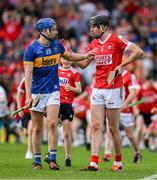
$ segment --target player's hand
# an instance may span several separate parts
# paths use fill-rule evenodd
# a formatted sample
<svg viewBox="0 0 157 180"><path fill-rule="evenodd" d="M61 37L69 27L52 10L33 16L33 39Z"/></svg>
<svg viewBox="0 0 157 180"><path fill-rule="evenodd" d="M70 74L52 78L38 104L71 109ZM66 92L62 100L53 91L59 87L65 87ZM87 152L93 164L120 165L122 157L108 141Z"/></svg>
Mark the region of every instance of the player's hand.
<svg viewBox="0 0 157 180"><path fill-rule="evenodd" d="M65 89L67 91L71 91L72 89L70 85L68 84L66 84Z"/></svg>
<svg viewBox="0 0 157 180"><path fill-rule="evenodd" d="M21 117L25 116L24 115L24 112L22 111L17 114Z"/></svg>
<svg viewBox="0 0 157 180"><path fill-rule="evenodd" d="M115 68L116 74L115 72L115 76L116 76L120 74L122 74L122 65L121 64L119 65Z"/></svg>
<svg viewBox="0 0 157 180"><path fill-rule="evenodd" d="M157 108L155 107L151 109L151 112L152 114L157 113Z"/></svg>
<svg viewBox="0 0 157 180"><path fill-rule="evenodd" d="M98 49L96 47L95 49L88 51L88 58L93 57L94 58L97 53Z"/></svg>
<svg viewBox="0 0 157 180"><path fill-rule="evenodd" d="M124 102L122 108L122 110L124 110L128 108L128 103Z"/></svg>
<svg viewBox="0 0 157 180"><path fill-rule="evenodd" d="M137 116L141 113L140 112L138 108L137 107L133 107L134 115Z"/></svg>
<svg viewBox="0 0 157 180"><path fill-rule="evenodd" d="M69 41L70 40L65 40L63 37L60 41L66 50L69 50L67 51L71 50L71 45Z"/></svg>
<svg viewBox="0 0 157 180"><path fill-rule="evenodd" d="M33 98L31 97L27 98L26 97L25 106L26 108L30 108L32 104L33 100Z"/></svg>

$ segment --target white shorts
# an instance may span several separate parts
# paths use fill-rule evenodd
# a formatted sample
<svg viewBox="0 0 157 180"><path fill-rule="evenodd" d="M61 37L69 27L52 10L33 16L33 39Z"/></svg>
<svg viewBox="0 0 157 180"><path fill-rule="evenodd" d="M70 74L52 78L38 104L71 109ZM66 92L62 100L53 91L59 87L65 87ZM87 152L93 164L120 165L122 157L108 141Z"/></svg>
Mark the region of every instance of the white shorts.
<svg viewBox="0 0 157 180"><path fill-rule="evenodd" d="M135 123L135 119L133 114L131 113L121 113L120 116L121 123L125 126L123 127L130 127L134 125Z"/></svg>
<svg viewBox="0 0 157 180"><path fill-rule="evenodd" d="M40 94L40 98L39 103L38 102L37 106L31 108L29 109L33 111L44 112L46 107L50 105L60 105L60 92L58 91L53 92L48 94ZM32 94L32 98L35 99L35 97L39 95L39 94Z"/></svg>
<svg viewBox="0 0 157 180"><path fill-rule="evenodd" d="M91 104L94 105L105 105L106 108L110 109L114 109L121 108L122 106L123 101L124 97L124 88L122 87L123 88L107 89L100 89L94 88L92 91L91 100Z"/></svg>

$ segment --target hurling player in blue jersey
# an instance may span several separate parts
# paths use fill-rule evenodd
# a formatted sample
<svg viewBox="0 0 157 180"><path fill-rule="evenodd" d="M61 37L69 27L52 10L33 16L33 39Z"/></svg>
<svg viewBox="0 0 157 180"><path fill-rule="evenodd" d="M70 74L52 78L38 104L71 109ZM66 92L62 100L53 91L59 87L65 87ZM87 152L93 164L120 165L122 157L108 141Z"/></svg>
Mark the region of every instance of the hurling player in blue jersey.
<svg viewBox="0 0 157 180"><path fill-rule="evenodd" d="M88 54L81 54L70 52L66 49L64 47L56 38L58 34L56 22L51 18L43 18L37 21L37 29L40 35L39 39L34 41L33 43L29 45L25 52L24 59L25 80L26 94L26 106L32 108L30 109L32 120L33 128L33 137L32 141L33 145L34 160L35 160L33 167L34 170L38 170L42 168L41 161L41 148L40 150L41 137L43 120L43 116L44 112L46 112L48 127L48 145L50 153L50 159L49 168L55 170L59 170L59 167L56 162L56 156L58 137L57 130L57 126L58 116L60 104L60 93L58 71L58 65L60 61L60 57L62 56L71 61L78 61L90 59L93 59L97 50L88 52ZM35 107L31 107L32 101L40 94L40 101Z"/></svg>

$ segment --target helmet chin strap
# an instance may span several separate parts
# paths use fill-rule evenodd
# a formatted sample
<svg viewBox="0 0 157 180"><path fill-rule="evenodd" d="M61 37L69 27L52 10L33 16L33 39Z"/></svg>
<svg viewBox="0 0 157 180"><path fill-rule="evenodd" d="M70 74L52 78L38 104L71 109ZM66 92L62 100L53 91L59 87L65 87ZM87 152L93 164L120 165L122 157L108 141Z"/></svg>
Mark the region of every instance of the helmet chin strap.
<svg viewBox="0 0 157 180"><path fill-rule="evenodd" d="M44 34L40 31L38 32L43 36L49 41L51 42L53 39L49 38ZM50 32L50 30L48 28L47 30Z"/></svg>
<svg viewBox="0 0 157 180"><path fill-rule="evenodd" d="M102 25L100 25L100 30L101 28L102 33L96 37L94 38L98 39L105 33L108 28L109 27L105 27Z"/></svg>
<svg viewBox="0 0 157 180"><path fill-rule="evenodd" d="M52 39L47 37L46 35L41 32L39 32L41 35L45 37L48 41L52 41Z"/></svg>

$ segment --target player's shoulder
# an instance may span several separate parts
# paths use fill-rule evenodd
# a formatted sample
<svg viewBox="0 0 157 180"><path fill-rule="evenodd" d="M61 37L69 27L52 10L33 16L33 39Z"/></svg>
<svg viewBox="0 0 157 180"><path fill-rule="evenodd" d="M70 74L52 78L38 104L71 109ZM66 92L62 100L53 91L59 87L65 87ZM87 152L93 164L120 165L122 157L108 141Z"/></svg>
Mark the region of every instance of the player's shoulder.
<svg viewBox="0 0 157 180"><path fill-rule="evenodd" d="M133 78L134 78L134 74L133 74L129 71L128 70L124 70L122 74L123 79L126 79L124 80L129 81Z"/></svg>
<svg viewBox="0 0 157 180"><path fill-rule="evenodd" d="M130 43L129 42L125 37L125 36L118 34L116 36L118 41L120 41L126 44Z"/></svg>
<svg viewBox="0 0 157 180"><path fill-rule="evenodd" d="M128 78L136 78L135 74L127 70L124 70L123 74L122 72L122 76L124 76Z"/></svg>
<svg viewBox="0 0 157 180"><path fill-rule="evenodd" d="M27 47L30 48L34 48L35 49L38 45L39 44L37 40L32 41Z"/></svg>
<svg viewBox="0 0 157 180"><path fill-rule="evenodd" d="M39 48L39 44L37 40L32 41L29 45L28 45L26 49L29 53L36 52Z"/></svg>
<svg viewBox="0 0 157 180"><path fill-rule="evenodd" d="M131 76L132 73L129 71L125 69L122 74L124 76Z"/></svg>

